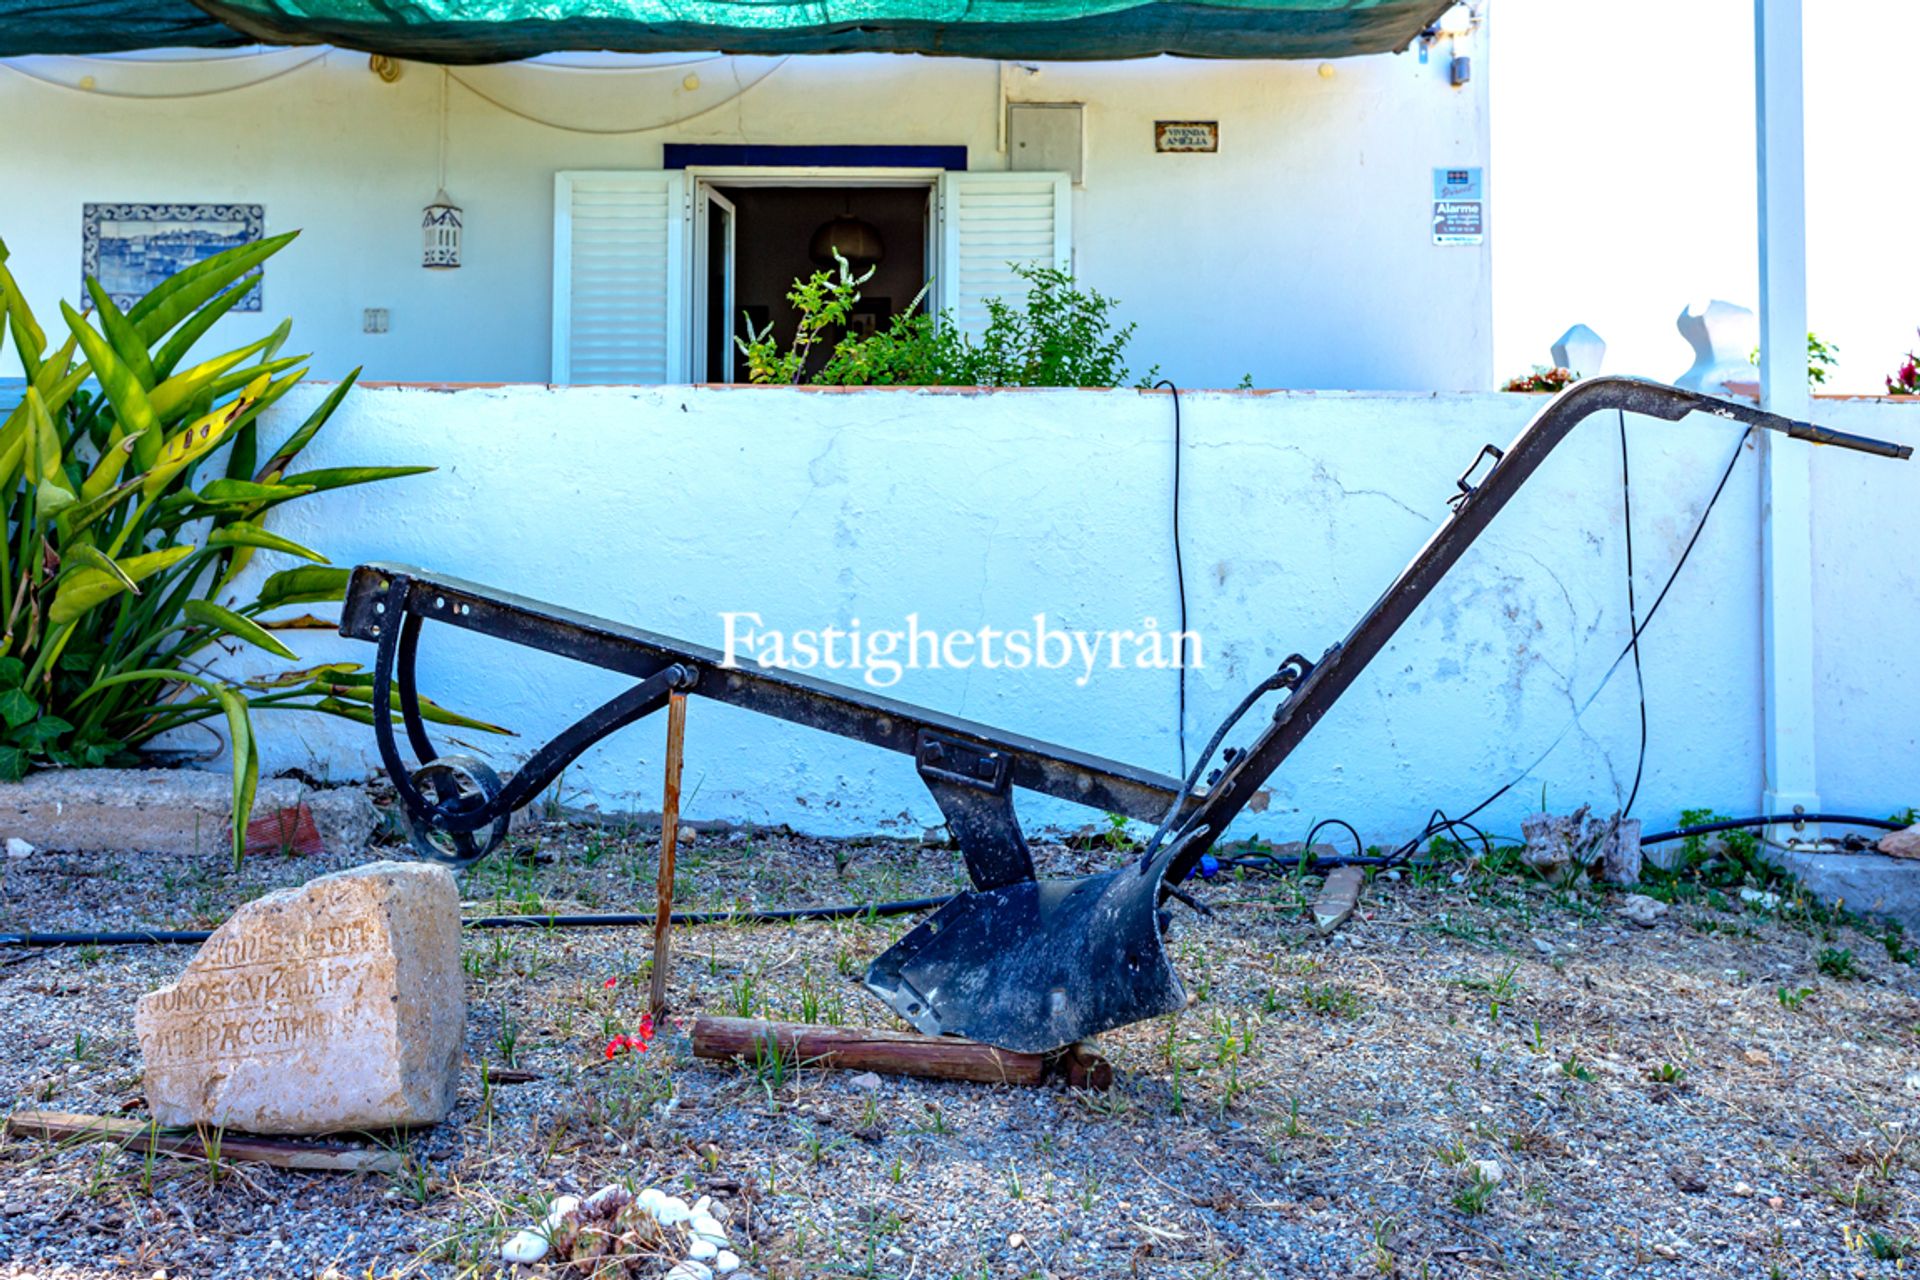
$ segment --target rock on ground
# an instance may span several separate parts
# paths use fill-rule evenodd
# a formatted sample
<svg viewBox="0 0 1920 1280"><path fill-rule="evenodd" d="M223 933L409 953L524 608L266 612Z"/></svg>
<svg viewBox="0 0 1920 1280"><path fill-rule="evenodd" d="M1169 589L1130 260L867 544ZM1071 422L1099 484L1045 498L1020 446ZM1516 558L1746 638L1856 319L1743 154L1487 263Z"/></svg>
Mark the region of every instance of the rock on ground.
<svg viewBox="0 0 1920 1280"><path fill-rule="evenodd" d="M182 769L73 769L37 772L18 782L0 783L0 833L44 848L81 852L143 852L193 854L224 848L228 841L233 787L229 773ZM306 805L325 849L349 853L364 849L377 824L377 813L360 787L312 788L290 778L262 779L256 794L253 817Z"/></svg>
<svg viewBox="0 0 1920 1280"><path fill-rule="evenodd" d="M417 863L381 862L327 876L245 903L208 939L177 982L140 998L135 1019L150 1110L161 1125L213 1124L256 1133L300 1134L438 1123L454 1103L465 1019L458 891L448 869Z"/></svg>
<svg viewBox="0 0 1920 1280"><path fill-rule="evenodd" d="M1879 841L1877 846L1880 852L1893 857L1911 859L1920 859L1920 822L1901 831L1890 833Z"/></svg>

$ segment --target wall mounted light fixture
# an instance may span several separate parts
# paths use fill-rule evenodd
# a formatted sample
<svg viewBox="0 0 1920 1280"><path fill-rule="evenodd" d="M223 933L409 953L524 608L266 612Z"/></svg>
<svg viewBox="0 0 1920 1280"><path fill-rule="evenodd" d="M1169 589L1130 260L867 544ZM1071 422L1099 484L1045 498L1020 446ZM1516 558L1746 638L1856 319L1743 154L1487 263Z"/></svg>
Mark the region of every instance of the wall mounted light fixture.
<svg viewBox="0 0 1920 1280"><path fill-rule="evenodd" d="M449 198L445 187L448 120L448 73L442 68L440 103L438 162L439 181L434 200L424 209L422 221L423 245L422 267L430 269L455 269L460 267L463 229L463 210Z"/></svg>

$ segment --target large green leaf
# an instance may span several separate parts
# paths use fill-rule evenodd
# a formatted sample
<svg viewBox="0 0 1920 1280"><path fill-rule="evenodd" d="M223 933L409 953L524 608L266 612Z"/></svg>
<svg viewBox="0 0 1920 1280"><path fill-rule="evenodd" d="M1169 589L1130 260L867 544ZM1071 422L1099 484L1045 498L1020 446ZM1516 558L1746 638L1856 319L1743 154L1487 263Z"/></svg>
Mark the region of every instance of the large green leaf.
<svg viewBox="0 0 1920 1280"><path fill-rule="evenodd" d="M422 696L419 700L422 717L428 721L508 736L516 736L510 729L450 711ZM370 709L376 699L368 675L366 685L357 681L333 681L323 678L314 682L313 691L326 695L327 700L339 700L346 703L365 703ZM398 711L402 708L398 689L392 689L389 695L390 711Z"/></svg>
<svg viewBox="0 0 1920 1280"><path fill-rule="evenodd" d="M264 339L201 363L168 378L153 389L148 401L162 423L171 423L185 414L196 397L214 385L217 380L264 346Z"/></svg>
<svg viewBox="0 0 1920 1280"><path fill-rule="evenodd" d="M136 452L139 435L113 440L103 449L94 467L82 484L79 496L84 500L95 498L114 487L127 461Z"/></svg>
<svg viewBox="0 0 1920 1280"><path fill-rule="evenodd" d="M65 550L61 568L63 576L69 577L89 569L105 574L121 583L124 588L136 595L140 594L136 581L118 563L94 546L84 543L76 543Z"/></svg>
<svg viewBox="0 0 1920 1280"><path fill-rule="evenodd" d="M152 290L129 310L128 316L145 342L154 342L241 276L250 272L300 234L294 231L223 251L173 275Z"/></svg>
<svg viewBox="0 0 1920 1280"><path fill-rule="evenodd" d="M140 381L112 350L109 344L69 304L61 302L62 313L118 418L123 433L130 436L143 432L134 454L142 469L149 468L162 447L156 418Z"/></svg>
<svg viewBox="0 0 1920 1280"><path fill-rule="evenodd" d="M154 354L153 363L157 378L166 378L212 325L245 297L260 277L251 275L238 281L203 306L184 324L179 327Z"/></svg>
<svg viewBox="0 0 1920 1280"><path fill-rule="evenodd" d="M198 548L189 544L122 558L117 561L122 578L96 569L81 570L62 582L48 611L48 620L56 625L72 622L89 610L123 592L127 581L137 583L193 554Z"/></svg>
<svg viewBox="0 0 1920 1280"><path fill-rule="evenodd" d="M198 502L207 507L280 503L314 491L309 487L291 482L264 484L240 479L220 478L203 485L198 494Z"/></svg>
<svg viewBox="0 0 1920 1280"><path fill-rule="evenodd" d="M295 660L298 656L283 643L253 621L214 602L203 600L190 600L183 607L184 616L197 624L222 632L286 659Z"/></svg>
<svg viewBox="0 0 1920 1280"><path fill-rule="evenodd" d="M31 380L37 376L45 347L46 339L14 278L5 266L7 255L4 242L0 242L0 289L11 332L27 378Z"/></svg>
<svg viewBox="0 0 1920 1280"><path fill-rule="evenodd" d="M115 354L137 378L143 389L152 390L156 381L149 353L144 342L98 280L90 276L85 279L85 285L93 302L104 333Z"/></svg>
<svg viewBox="0 0 1920 1280"><path fill-rule="evenodd" d="M264 581L254 603L258 609L265 610L289 604L340 601L344 599L351 571L344 568L304 566L273 573Z"/></svg>
<svg viewBox="0 0 1920 1280"><path fill-rule="evenodd" d="M328 564L327 557L296 542L246 521L233 521L217 528L207 538L207 546L246 546L292 554L319 564Z"/></svg>
<svg viewBox="0 0 1920 1280"><path fill-rule="evenodd" d="M317 492L431 472L438 468L430 465L406 466L367 466L326 468L283 475L278 483L301 486Z"/></svg>
<svg viewBox="0 0 1920 1280"><path fill-rule="evenodd" d="M142 480L143 493L150 498L158 494L189 464L220 446L235 428L238 421L267 389L264 373L234 401L202 416L167 439L147 467Z"/></svg>
<svg viewBox="0 0 1920 1280"><path fill-rule="evenodd" d="M286 468L326 422L359 376L361 368L357 367L334 387L303 423L253 478L262 481L272 479Z"/></svg>
<svg viewBox="0 0 1920 1280"><path fill-rule="evenodd" d="M58 432L36 388L29 387L24 398L28 413L29 434L25 444L23 459L26 479L33 488L36 518L43 521L51 519L78 500L62 465L63 448Z"/></svg>

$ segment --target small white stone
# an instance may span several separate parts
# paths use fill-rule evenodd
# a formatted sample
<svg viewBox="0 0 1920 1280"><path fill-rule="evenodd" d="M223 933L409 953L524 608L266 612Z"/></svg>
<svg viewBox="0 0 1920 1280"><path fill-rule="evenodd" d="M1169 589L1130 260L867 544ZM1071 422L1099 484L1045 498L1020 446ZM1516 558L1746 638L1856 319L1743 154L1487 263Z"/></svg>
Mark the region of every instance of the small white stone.
<svg viewBox="0 0 1920 1280"><path fill-rule="evenodd" d="M1504 1179L1504 1170L1498 1161L1487 1159L1479 1159L1471 1162L1471 1168L1478 1181L1490 1185L1498 1185Z"/></svg>
<svg viewBox="0 0 1920 1280"><path fill-rule="evenodd" d="M657 1188L649 1187L639 1193L637 1200L640 1206L657 1216L660 1208L667 1199L666 1194Z"/></svg>
<svg viewBox="0 0 1920 1280"><path fill-rule="evenodd" d="M546 1231L527 1229L518 1232L501 1247L500 1258L510 1264L530 1264L538 1262L545 1257L551 1245Z"/></svg>
<svg viewBox="0 0 1920 1280"><path fill-rule="evenodd" d="M724 1245L729 1242L725 1229L718 1221L708 1215L701 1214L691 1217L688 1221L688 1230L693 1235L713 1242L718 1245Z"/></svg>
<svg viewBox="0 0 1920 1280"><path fill-rule="evenodd" d="M1733 1188L1733 1194L1743 1197L1749 1197L1754 1194L1754 1190L1751 1185L1743 1182L1737 1182Z"/></svg>
<svg viewBox="0 0 1920 1280"><path fill-rule="evenodd" d="M741 1259L735 1254L729 1250L721 1249L717 1253L713 1263L714 1271L720 1275L727 1275L737 1270L741 1264Z"/></svg>
<svg viewBox="0 0 1920 1280"><path fill-rule="evenodd" d="M714 1271L704 1263L690 1259L677 1263L666 1275L663 1280L713 1280Z"/></svg>
<svg viewBox="0 0 1920 1280"><path fill-rule="evenodd" d="M711 1216L712 1198L708 1195L702 1195L691 1206L692 1215L697 1218L704 1215Z"/></svg>
<svg viewBox="0 0 1920 1280"><path fill-rule="evenodd" d="M623 1193L623 1189L617 1185L609 1184L589 1195L584 1202L584 1207L590 1210L597 1209L609 1199Z"/></svg>
<svg viewBox="0 0 1920 1280"><path fill-rule="evenodd" d="M694 1260L707 1261L715 1259L719 1251L717 1245L710 1240L702 1236L695 1236L689 1248L689 1257Z"/></svg>
<svg viewBox="0 0 1920 1280"><path fill-rule="evenodd" d="M882 1081L879 1075L871 1071L866 1071L853 1077L848 1081L853 1087L869 1091L876 1091L882 1086Z"/></svg>
<svg viewBox="0 0 1920 1280"><path fill-rule="evenodd" d="M691 1218L692 1214L690 1206L681 1198L670 1196L663 1196L656 1206L651 1206L654 1217L664 1226L671 1226Z"/></svg>
<svg viewBox="0 0 1920 1280"><path fill-rule="evenodd" d="M23 839L16 837L11 837L6 840L6 853L9 858L22 859L32 856L36 851L35 846Z"/></svg>

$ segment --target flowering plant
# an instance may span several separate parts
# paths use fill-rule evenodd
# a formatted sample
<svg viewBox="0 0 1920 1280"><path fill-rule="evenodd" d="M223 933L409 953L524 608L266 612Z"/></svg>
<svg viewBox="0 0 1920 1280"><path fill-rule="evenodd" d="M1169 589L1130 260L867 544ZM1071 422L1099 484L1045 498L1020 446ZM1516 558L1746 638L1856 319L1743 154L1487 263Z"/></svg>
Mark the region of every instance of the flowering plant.
<svg viewBox="0 0 1920 1280"><path fill-rule="evenodd" d="M627 1052L647 1052L648 1043L655 1034L655 1025L650 1013L641 1017L636 1036L631 1036L624 1034L616 1035L606 1043L604 1052L607 1061Z"/></svg>
<svg viewBox="0 0 1920 1280"><path fill-rule="evenodd" d="M1510 380L1502 389L1507 392L1528 393L1558 393L1578 380L1579 375L1563 367L1536 366L1531 373Z"/></svg>
<svg viewBox="0 0 1920 1280"><path fill-rule="evenodd" d="M1889 395L1898 396L1920 395L1920 353L1909 352L1905 361L1892 377L1886 378L1886 384Z"/></svg>

